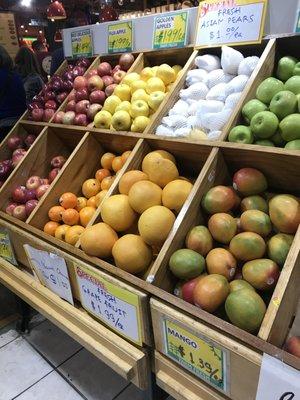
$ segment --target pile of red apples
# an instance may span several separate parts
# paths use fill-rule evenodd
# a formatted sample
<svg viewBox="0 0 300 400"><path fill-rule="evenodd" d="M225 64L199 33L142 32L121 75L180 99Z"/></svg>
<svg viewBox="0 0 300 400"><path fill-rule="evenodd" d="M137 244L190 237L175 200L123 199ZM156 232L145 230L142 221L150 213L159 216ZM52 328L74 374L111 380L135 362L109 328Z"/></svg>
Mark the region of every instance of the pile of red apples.
<svg viewBox="0 0 300 400"><path fill-rule="evenodd" d="M57 111L52 122L61 124L93 127L93 121L96 114L101 110L106 98L113 94L115 88L122 80L133 63L134 61L134 57L131 53L121 54L118 63L114 68L109 62L101 62L98 67L91 70L84 76L79 76L74 79L73 87L74 89L68 97L68 102L66 105L65 111Z"/></svg>

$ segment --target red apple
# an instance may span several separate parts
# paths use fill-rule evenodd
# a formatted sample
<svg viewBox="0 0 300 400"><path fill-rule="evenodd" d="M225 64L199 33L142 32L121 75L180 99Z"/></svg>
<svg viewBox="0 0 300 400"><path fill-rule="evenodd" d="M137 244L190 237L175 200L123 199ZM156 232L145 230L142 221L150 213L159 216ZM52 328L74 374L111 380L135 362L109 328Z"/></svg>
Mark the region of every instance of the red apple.
<svg viewBox="0 0 300 400"><path fill-rule="evenodd" d="M42 184L36 191L37 198L39 199L46 193L50 186L49 184Z"/></svg>
<svg viewBox="0 0 300 400"><path fill-rule="evenodd" d="M38 176L31 176L26 182L26 188L29 190L34 190L38 188L41 184L41 178Z"/></svg>
<svg viewBox="0 0 300 400"><path fill-rule="evenodd" d="M75 81L76 77L78 77L84 75L84 74L86 70L84 67L75 66L72 71L72 76Z"/></svg>
<svg viewBox="0 0 300 400"><path fill-rule="evenodd" d="M300 336L292 336L287 340L285 348L289 353L294 355L295 356L300 358Z"/></svg>
<svg viewBox="0 0 300 400"><path fill-rule="evenodd" d="M75 98L76 102L78 102L82 100L87 100L89 97L88 90L86 88L82 88L78 90L75 93Z"/></svg>
<svg viewBox="0 0 300 400"><path fill-rule="evenodd" d="M13 201L19 203L24 204L26 201L26 190L27 190L25 186L20 185L16 187L15 188L12 193L12 197Z"/></svg>
<svg viewBox="0 0 300 400"><path fill-rule="evenodd" d="M36 199L36 193L35 189L26 189L26 201L27 201L31 200Z"/></svg>
<svg viewBox="0 0 300 400"><path fill-rule="evenodd" d="M62 167L65 163L68 160L63 156L59 156L61 155L57 156L56 156L52 158L51 163L51 167L54 168L62 168Z"/></svg>
<svg viewBox="0 0 300 400"><path fill-rule="evenodd" d="M67 97L68 97L68 93L66 92L62 92L58 94L57 97L57 102L60 104L62 104Z"/></svg>
<svg viewBox="0 0 300 400"><path fill-rule="evenodd" d="M49 122L51 120L55 113L55 110L53 109L45 109L43 117L43 121L45 122Z"/></svg>
<svg viewBox="0 0 300 400"><path fill-rule="evenodd" d="M113 77L114 73L115 73L120 70L122 69L120 65L116 65L113 69L111 74Z"/></svg>
<svg viewBox="0 0 300 400"><path fill-rule="evenodd" d="M53 122L58 124L62 124L63 122L63 120L65 113L64 111L59 111L55 114Z"/></svg>
<svg viewBox="0 0 300 400"><path fill-rule="evenodd" d="M37 122L41 122L43 120L44 110L42 109L33 109L31 113L33 121Z"/></svg>
<svg viewBox="0 0 300 400"><path fill-rule="evenodd" d="M76 106L75 110L76 114L86 114L88 109L90 105L90 102L87 100L80 100L76 105Z"/></svg>
<svg viewBox="0 0 300 400"><path fill-rule="evenodd" d="M88 109L87 111L87 115L89 119L89 120L93 121L96 114L102 109L102 105L98 104L91 104Z"/></svg>
<svg viewBox="0 0 300 400"><path fill-rule="evenodd" d="M126 75L126 72L122 70L118 70L120 71L115 72L113 76L113 79L114 83L115 83L119 84Z"/></svg>
<svg viewBox="0 0 300 400"><path fill-rule="evenodd" d="M75 102L75 97L76 93L74 89L68 96L68 101L73 101L74 100Z"/></svg>
<svg viewBox="0 0 300 400"><path fill-rule="evenodd" d="M6 208L6 210L5 210L7 214L9 214L11 217L13 214L13 212L14 208L18 206L18 204L13 202L10 202Z"/></svg>
<svg viewBox="0 0 300 400"><path fill-rule="evenodd" d="M97 69L98 75L101 77L106 75L110 75L112 70L112 69L111 65L107 62L103 62L101 63L100 63Z"/></svg>
<svg viewBox="0 0 300 400"><path fill-rule="evenodd" d="M13 151L12 156L13 157L21 155L25 155L26 154L26 150L22 148L18 149L17 149Z"/></svg>
<svg viewBox="0 0 300 400"><path fill-rule="evenodd" d="M74 119L74 124L80 126L87 126L88 122L86 114L77 114Z"/></svg>
<svg viewBox="0 0 300 400"><path fill-rule="evenodd" d="M83 59L79 59L76 63L76 65L81 67L88 68L91 64L91 60L87 58L81 58Z"/></svg>
<svg viewBox="0 0 300 400"><path fill-rule="evenodd" d="M41 108L41 110L44 106L44 102L31 102L30 104L29 102L28 109L30 111L31 111L35 109Z"/></svg>
<svg viewBox="0 0 300 400"><path fill-rule="evenodd" d="M91 78L93 76L98 75L97 69L93 69L89 71L86 75L86 79L89 80L89 78Z"/></svg>
<svg viewBox="0 0 300 400"><path fill-rule="evenodd" d="M36 138L36 136L32 134L31 134L27 135L27 136L24 141L27 149L31 147L31 146L34 142Z"/></svg>
<svg viewBox="0 0 300 400"><path fill-rule="evenodd" d="M128 71L132 64L133 64L134 60L134 56L130 53L125 53L121 55L119 59L119 64L122 70L127 71Z"/></svg>
<svg viewBox="0 0 300 400"><path fill-rule="evenodd" d="M106 98L105 92L101 90L95 90L90 94L89 99L91 103L96 103L101 104L103 105Z"/></svg>
<svg viewBox="0 0 300 400"><path fill-rule="evenodd" d="M48 102L46 101L50 100L55 100L56 97L55 92L50 90L51 91L47 91L44 96L44 101Z"/></svg>
<svg viewBox="0 0 300 400"><path fill-rule="evenodd" d="M88 90L91 92L95 90L102 90L104 85L103 81L100 76L96 75L89 78L88 83Z"/></svg>
<svg viewBox="0 0 300 400"><path fill-rule="evenodd" d="M53 181L56 177L58 174L60 170L60 168L55 168L51 170L48 177L50 183L53 182Z"/></svg>
<svg viewBox="0 0 300 400"><path fill-rule="evenodd" d="M14 217L22 221L25 221L27 217L25 205L17 205L13 210L13 217Z"/></svg>
<svg viewBox="0 0 300 400"><path fill-rule="evenodd" d="M7 144L10 150L15 150L23 147L23 141L21 137L17 136L12 136L8 139Z"/></svg>
<svg viewBox="0 0 300 400"><path fill-rule="evenodd" d="M37 205L38 204L38 200L34 199L30 200L28 200L25 205L25 209L27 217L30 215Z"/></svg>
<svg viewBox="0 0 300 400"><path fill-rule="evenodd" d="M42 178L41 181L41 185L49 185L50 184L49 179L45 178Z"/></svg>
<svg viewBox="0 0 300 400"><path fill-rule="evenodd" d="M12 161L10 166L9 164L8 164L3 161L1 162L0 163L0 179L1 181L5 181L12 169Z"/></svg>
<svg viewBox="0 0 300 400"><path fill-rule="evenodd" d="M55 110L57 109L57 105L56 101L52 100L48 100L45 104L45 109L50 109Z"/></svg>
<svg viewBox="0 0 300 400"><path fill-rule="evenodd" d="M67 92L68 94L73 88L73 84L72 80L67 80L63 82L63 87L62 85L63 90Z"/></svg>
<svg viewBox="0 0 300 400"><path fill-rule="evenodd" d="M74 89L78 90L84 88L88 87L87 86L87 79L85 77L81 76L77 76L74 81L73 84Z"/></svg>
<svg viewBox="0 0 300 400"><path fill-rule="evenodd" d="M105 90L105 93L107 97L111 96L113 94L115 87L116 89L117 84L112 84L108 86L107 86Z"/></svg>
<svg viewBox="0 0 300 400"><path fill-rule="evenodd" d="M20 154L18 155L17 155L12 158L12 162L13 168L15 168L23 158L24 156L24 154Z"/></svg>
<svg viewBox="0 0 300 400"><path fill-rule="evenodd" d="M74 121L75 115L76 115L74 111L67 111L64 116L63 119L63 124L68 125L72 125Z"/></svg>
<svg viewBox="0 0 300 400"><path fill-rule="evenodd" d="M106 87L114 83L114 81L113 77L109 75L106 75L102 77L103 82L105 87Z"/></svg>
<svg viewBox="0 0 300 400"><path fill-rule="evenodd" d="M68 102L66 106L66 111L75 111L76 107L76 101L74 100L72 100Z"/></svg>

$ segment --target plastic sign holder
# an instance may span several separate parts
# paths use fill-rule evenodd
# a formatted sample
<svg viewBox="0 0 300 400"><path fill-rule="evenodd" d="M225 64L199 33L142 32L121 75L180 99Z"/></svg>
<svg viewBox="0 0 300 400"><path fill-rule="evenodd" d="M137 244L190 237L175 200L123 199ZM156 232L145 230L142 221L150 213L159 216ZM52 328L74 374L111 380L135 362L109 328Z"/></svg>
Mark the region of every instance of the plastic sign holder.
<svg viewBox="0 0 300 400"><path fill-rule="evenodd" d="M107 28L108 34L107 32L108 40L108 53L114 53L131 52L133 49L133 26L132 21L126 21L128 22L123 22L111 24L110 23Z"/></svg>
<svg viewBox="0 0 300 400"><path fill-rule="evenodd" d="M94 53L93 48L93 39L92 30L89 28L84 28L71 32L71 37L72 57L75 58L88 57L92 57Z"/></svg>
<svg viewBox="0 0 300 400"><path fill-rule="evenodd" d="M182 47L186 45L187 38L188 12L183 11L179 13L172 13L168 15L159 15L154 18L153 43L153 49L170 48Z"/></svg>

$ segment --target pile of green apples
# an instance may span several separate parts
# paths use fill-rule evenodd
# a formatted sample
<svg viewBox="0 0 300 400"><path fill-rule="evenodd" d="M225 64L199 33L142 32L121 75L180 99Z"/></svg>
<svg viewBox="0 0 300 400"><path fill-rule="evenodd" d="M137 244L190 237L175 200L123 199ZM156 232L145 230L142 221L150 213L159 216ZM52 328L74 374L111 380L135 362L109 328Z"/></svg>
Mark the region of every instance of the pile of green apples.
<svg viewBox="0 0 300 400"><path fill-rule="evenodd" d="M228 139L231 142L269 146L283 147L290 150L300 150L300 62L295 58L287 55L279 60L276 72L276 77L270 77L261 82L256 91L256 98L249 101L242 107L242 114L246 124L236 126L230 131Z"/></svg>

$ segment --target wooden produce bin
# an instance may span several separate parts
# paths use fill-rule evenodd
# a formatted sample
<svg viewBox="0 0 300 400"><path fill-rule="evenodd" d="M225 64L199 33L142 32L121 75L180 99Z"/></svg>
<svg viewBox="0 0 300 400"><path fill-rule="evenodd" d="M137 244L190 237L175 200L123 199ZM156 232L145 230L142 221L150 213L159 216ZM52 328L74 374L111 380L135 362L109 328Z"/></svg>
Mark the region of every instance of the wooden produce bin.
<svg viewBox="0 0 300 400"><path fill-rule="evenodd" d="M256 56L260 57L260 60L248 81L243 91L243 93L233 112L230 120L232 120L240 109L245 97L247 96L253 85L263 73L267 67L266 64L269 58L269 54L273 49L275 45L275 39L263 40L261 44L236 46L229 46L241 52L245 57L252 56ZM194 69L194 59L198 56L207 54L216 55L221 57L221 47L217 47L213 48L207 48L196 51L193 58L193 62L190 62L188 66L184 70L178 81L167 100L161 106L156 114L156 117L153 122L145 132L146 133L155 134L157 128L161 123L163 117L167 116L170 110L179 99L179 92L186 87L185 80L186 82L187 73L192 69ZM222 140L225 136L225 129L228 125L226 124L222 131L223 131L221 138L218 140ZM181 139L185 141L192 141L192 139L186 138ZM201 139L201 143L206 142ZM173 138L168 137L169 140Z"/></svg>
<svg viewBox="0 0 300 400"><path fill-rule="evenodd" d="M47 177L52 168L50 164L52 158L58 155L61 155L68 158L79 143L83 136L83 133L76 135L70 130L46 127L40 136L36 140L26 155L22 160L19 166L7 180L0 190L0 209L5 219L6 214L5 210L10 200L12 190L19 185L24 185L29 177L37 175L43 178ZM54 186L59 177L68 166L69 161L68 159L55 179L51 184L49 191ZM37 209L35 209L32 214L28 217L27 222L30 221ZM43 203L43 198L48 195L46 194L40 199L39 203Z"/></svg>
<svg viewBox="0 0 300 400"><path fill-rule="evenodd" d="M277 38L272 41L272 45L265 59L265 63L253 82L246 95L242 98L237 111L230 119L224 128L222 140L227 140L229 134L232 128L233 128L237 125L246 125L246 124L242 116L242 109L245 104L252 99L256 99L256 91L261 82L267 78L275 75L278 62L281 57L288 56L296 57L298 60L300 57L300 39L299 35L295 35L291 36L286 36ZM239 143L240 148L251 148L258 149L258 147L265 148L263 146ZM287 150L278 148L276 150L283 152ZM235 146L237 143L231 143L227 146Z"/></svg>

